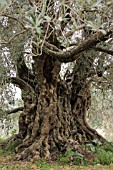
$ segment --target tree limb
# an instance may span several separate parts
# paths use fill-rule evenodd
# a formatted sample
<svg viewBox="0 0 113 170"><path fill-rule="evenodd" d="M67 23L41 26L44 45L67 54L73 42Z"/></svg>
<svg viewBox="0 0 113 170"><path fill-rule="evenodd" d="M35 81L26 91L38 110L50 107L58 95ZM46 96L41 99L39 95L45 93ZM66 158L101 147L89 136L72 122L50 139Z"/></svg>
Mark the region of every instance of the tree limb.
<svg viewBox="0 0 113 170"><path fill-rule="evenodd" d="M62 53L62 50L61 50L54 45L53 44L49 44L49 43L45 41L45 43L44 43L46 46L46 48L47 46L50 50L59 52L60 50Z"/></svg>
<svg viewBox="0 0 113 170"><path fill-rule="evenodd" d="M24 107L17 107L19 108L15 108L9 111L6 111L7 114L17 113L19 111L23 111Z"/></svg>
<svg viewBox="0 0 113 170"><path fill-rule="evenodd" d="M18 56L17 61L17 73L18 77L25 81L26 82L31 86L33 87L34 85L35 83L36 85L35 78L34 74L32 74L28 67L26 65L26 63L25 63L23 54L20 54L20 56Z"/></svg>
<svg viewBox="0 0 113 170"><path fill-rule="evenodd" d="M34 91L32 87L27 83L23 80L17 77L10 77L8 80L8 82L18 85L20 88L21 89L25 90L26 91L27 90L33 93L34 95Z"/></svg>
<svg viewBox="0 0 113 170"><path fill-rule="evenodd" d="M113 55L113 51L111 50L106 49L99 47L94 47L94 50L106 53L112 55Z"/></svg>
<svg viewBox="0 0 113 170"><path fill-rule="evenodd" d="M65 62L72 62L76 60L80 55L83 52L91 49L98 43L102 41L104 41L108 39L110 34L112 34L112 31L109 31L105 34L101 33L103 32L98 32L89 37L88 39L81 42L78 46L73 48L74 49L64 51L58 50L60 51L55 51L51 50L51 46L50 44L50 48L46 46L46 43L43 47L43 51L49 55L53 57L56 57L59 61L67 63Z"/></svg>

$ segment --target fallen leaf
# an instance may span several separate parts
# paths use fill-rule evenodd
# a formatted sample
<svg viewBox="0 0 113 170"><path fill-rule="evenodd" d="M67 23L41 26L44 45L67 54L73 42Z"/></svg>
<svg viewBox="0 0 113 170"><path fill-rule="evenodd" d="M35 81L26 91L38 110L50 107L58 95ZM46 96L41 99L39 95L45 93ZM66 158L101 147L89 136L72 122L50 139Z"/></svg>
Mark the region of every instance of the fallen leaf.
<svg viewBox="0 0 113 170"><path fill-rule="evenodd" d="M35 165L31 166L31 169L37 169L37 167L38 166Z"/></svg>

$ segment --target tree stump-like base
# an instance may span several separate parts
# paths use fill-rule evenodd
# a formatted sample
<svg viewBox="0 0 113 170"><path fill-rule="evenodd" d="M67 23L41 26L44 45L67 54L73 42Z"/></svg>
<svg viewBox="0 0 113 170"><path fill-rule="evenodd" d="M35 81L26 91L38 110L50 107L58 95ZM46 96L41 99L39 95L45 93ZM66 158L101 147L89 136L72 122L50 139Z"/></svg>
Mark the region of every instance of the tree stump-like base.
<svg viewBox="0 0 113 170"><path fill-rule="evenodd" d="M47 160L51 160L52 159L52 155L55 155L54 153L57 153L56 156L53 156L57 158L60 153L65 153L66 149L68 148L72 148L74 151L81 152L81 145L83 145L87 143L91 143L94 144L92 139L96 139L102 143L105 143L106 141L103 137L99 135L96 131L90 128L87 125L85 126L79 124L80 129L78 130L79 132L73 135L77 137L75 139L71 137L67 139L65 137L65 141L61 136L62 136L61 133L58 140L58 136L55 135L55 130L52 130L46 137L42 135L43 136L39 138L35 138L35 140L34 140L31 138L30 138L26 140L19 139L19 135L15 135L10 138L2 143L1 142L1 146L7 146L11 144L12 142L19 141L20 143L17 147L16 145L15 151L17 154L14 160L27 160L33 162L37 161L38 159L43 158ZM82 131L82 135L81 133Z"/></svg>

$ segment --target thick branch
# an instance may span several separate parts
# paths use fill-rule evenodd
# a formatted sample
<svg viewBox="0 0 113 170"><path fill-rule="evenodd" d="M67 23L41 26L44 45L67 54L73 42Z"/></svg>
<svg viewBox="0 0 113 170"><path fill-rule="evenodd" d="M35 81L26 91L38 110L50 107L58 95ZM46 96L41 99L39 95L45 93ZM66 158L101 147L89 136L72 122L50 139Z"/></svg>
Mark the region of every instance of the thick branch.
<svg viewBox="0 0 113 170"><path fill-rule="evenodd" d="M101 32L99 34L98 32L94 34L86 40L82 41L82 43L81 43L76 47L72 48L74 49L63 51L59 51L59 52L51 50L51 46L50 44L50 48L46 46L46 43L43 48L44 52L53 57L56 57L59 61L67 63L65 62L72 62L78 58L82 52L92 49L96 44L102 41L104 41L108 39L110 34L113 32L109 31L106 34L106 35Z"/></svg>
<svg viewBox="0 0 113 170"><path fill-rule="evenodd" d="M44 43L46 46L46 48L47 46L50 50L60 52L58 51L62 52L62 50L61 50L54 45L53 44L49 44L49 43L45 41L45 43Z"/></svg>
<svg viewBox="0 0 113 170"><path fill-rule="evenodd" d="M13 109L9 111L5 111L7 112L7 114L17 113L19 111L23 111L24 107L20 107Z"/></svg>
<svg viewBox="0 0 113 170"><path fill-rule="evenodd" d="M33 87L36 82L35 83L35 78L34 74L31 73L31 72L26 65L25 60L24 62L24 57L21 57L24 55L20 54L22 55L18 56L17 61L17 74L19 78L20 78L29 84Z"/></svg>
<svg viewBox="0 0 113 170"><path fill-rule="evenodd" d="M23 80L17 77L11 77L10 79L9 77L9 82L10 82L17 85L22 89L26 91L28 90L29 91L34 93L34 91L32 87L27 83Z"/></svg>
<svg viewBox="0 0 113 170"><path fill-rule="evenodd" d="M113 55L113 50L110 50L99 47L95 47L94 50L106 53L112 55Z"/></svg>

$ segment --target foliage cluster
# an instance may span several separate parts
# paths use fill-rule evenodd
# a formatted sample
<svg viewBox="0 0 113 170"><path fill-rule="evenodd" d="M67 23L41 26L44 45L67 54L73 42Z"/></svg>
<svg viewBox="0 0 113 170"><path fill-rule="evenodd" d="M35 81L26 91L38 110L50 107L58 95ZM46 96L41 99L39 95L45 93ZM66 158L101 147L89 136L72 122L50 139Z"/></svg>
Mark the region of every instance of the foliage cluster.
<svg viewBox="0 0 113 170"><path fill-rule="evenodd" d="M61 156L59 159L59 163L63 164L67 164L71 163L77 165L84 165L85 167L86 163L85 156L76 151L74 152L71 148L67 148L66 151L65 155Z"/></svg>
<svg viewBox="0 0 113 170"><path fill-rule="evenodd" d="M51 5L52 1L48 4L48 10L46 11L46 0L40 1L35 4L35 1L31 2L26 0L25 1L19 0L18 1L12 0L0 0L0 21L1 25L0 34L1 38L0 39L0 63L1 61L0 70L0 77L3 81L0 82L1 89L0 90L1 94L3 90L2 82L4 85L4 91L3 100L4 96L13 103L14 94L12 93L12 89L11 85L5 85L7 77L14 76L16 71L16 63L18 58L22 56L25 61L27 65L31 70L32 66L32 56L35 56L41 52L43 48L45 42L50 35L54 32L60 42L64 48L70 47L78 45L80 41L84 40L84 32L89 35L90 33L99 32L106 34L106 29L112 25L112 19L113 15L112 10L112 0L105 1L97 0L87 0L83 1L79 0L72 1L72 0L67 1L65 0L62 1L58 0L55 4ZM110 56L104 54L98 56L95 50L96 56L91 55L96 58L97 64L93 63L95 68L102 72L103 69L103 65L106 62L110 62ZM112 40L109 40L109 43L100 42L102 46L105 47L104 52L108 49L112 49ZM34 54L31 48L33 42L37 46L37 50ZM10 93L6 91L6 87L9 87ZM110 65L110 72L112 72L112 68ZM109 73L108 78L113 75ZM89 57L90 63L92 61ZM54 11L52 10L54 5ZM46 25L46 27L43 26Z"/></svg>
<svg viewBox="0 0 113 170"><path fill-rule="evenodd" d="M97 164L108 165L112 163L113 163L113 143L106 143L106 144L102 146L98 146L96 149L95 154L96 152L96 157L94 159L92 163L93 165Z"/></svg>
<svg viewBox="0 0 113 170"><path fill-rule="evenodd" d="M83 154L79 154L81 153L75 151L74 153L73 150L71 148L67 148L65 155L64 155L59 158L59 162L62 164L69 164L80 165L85 166L89 164L92 165L98 165L96 164L104 165L108 165L113 164L113 143L111 142L107 142L106 144L102 145L99 143L98 142L96 146L95 146L92 144L87 144L83 146L83 150L84 150Z"/></svg>

